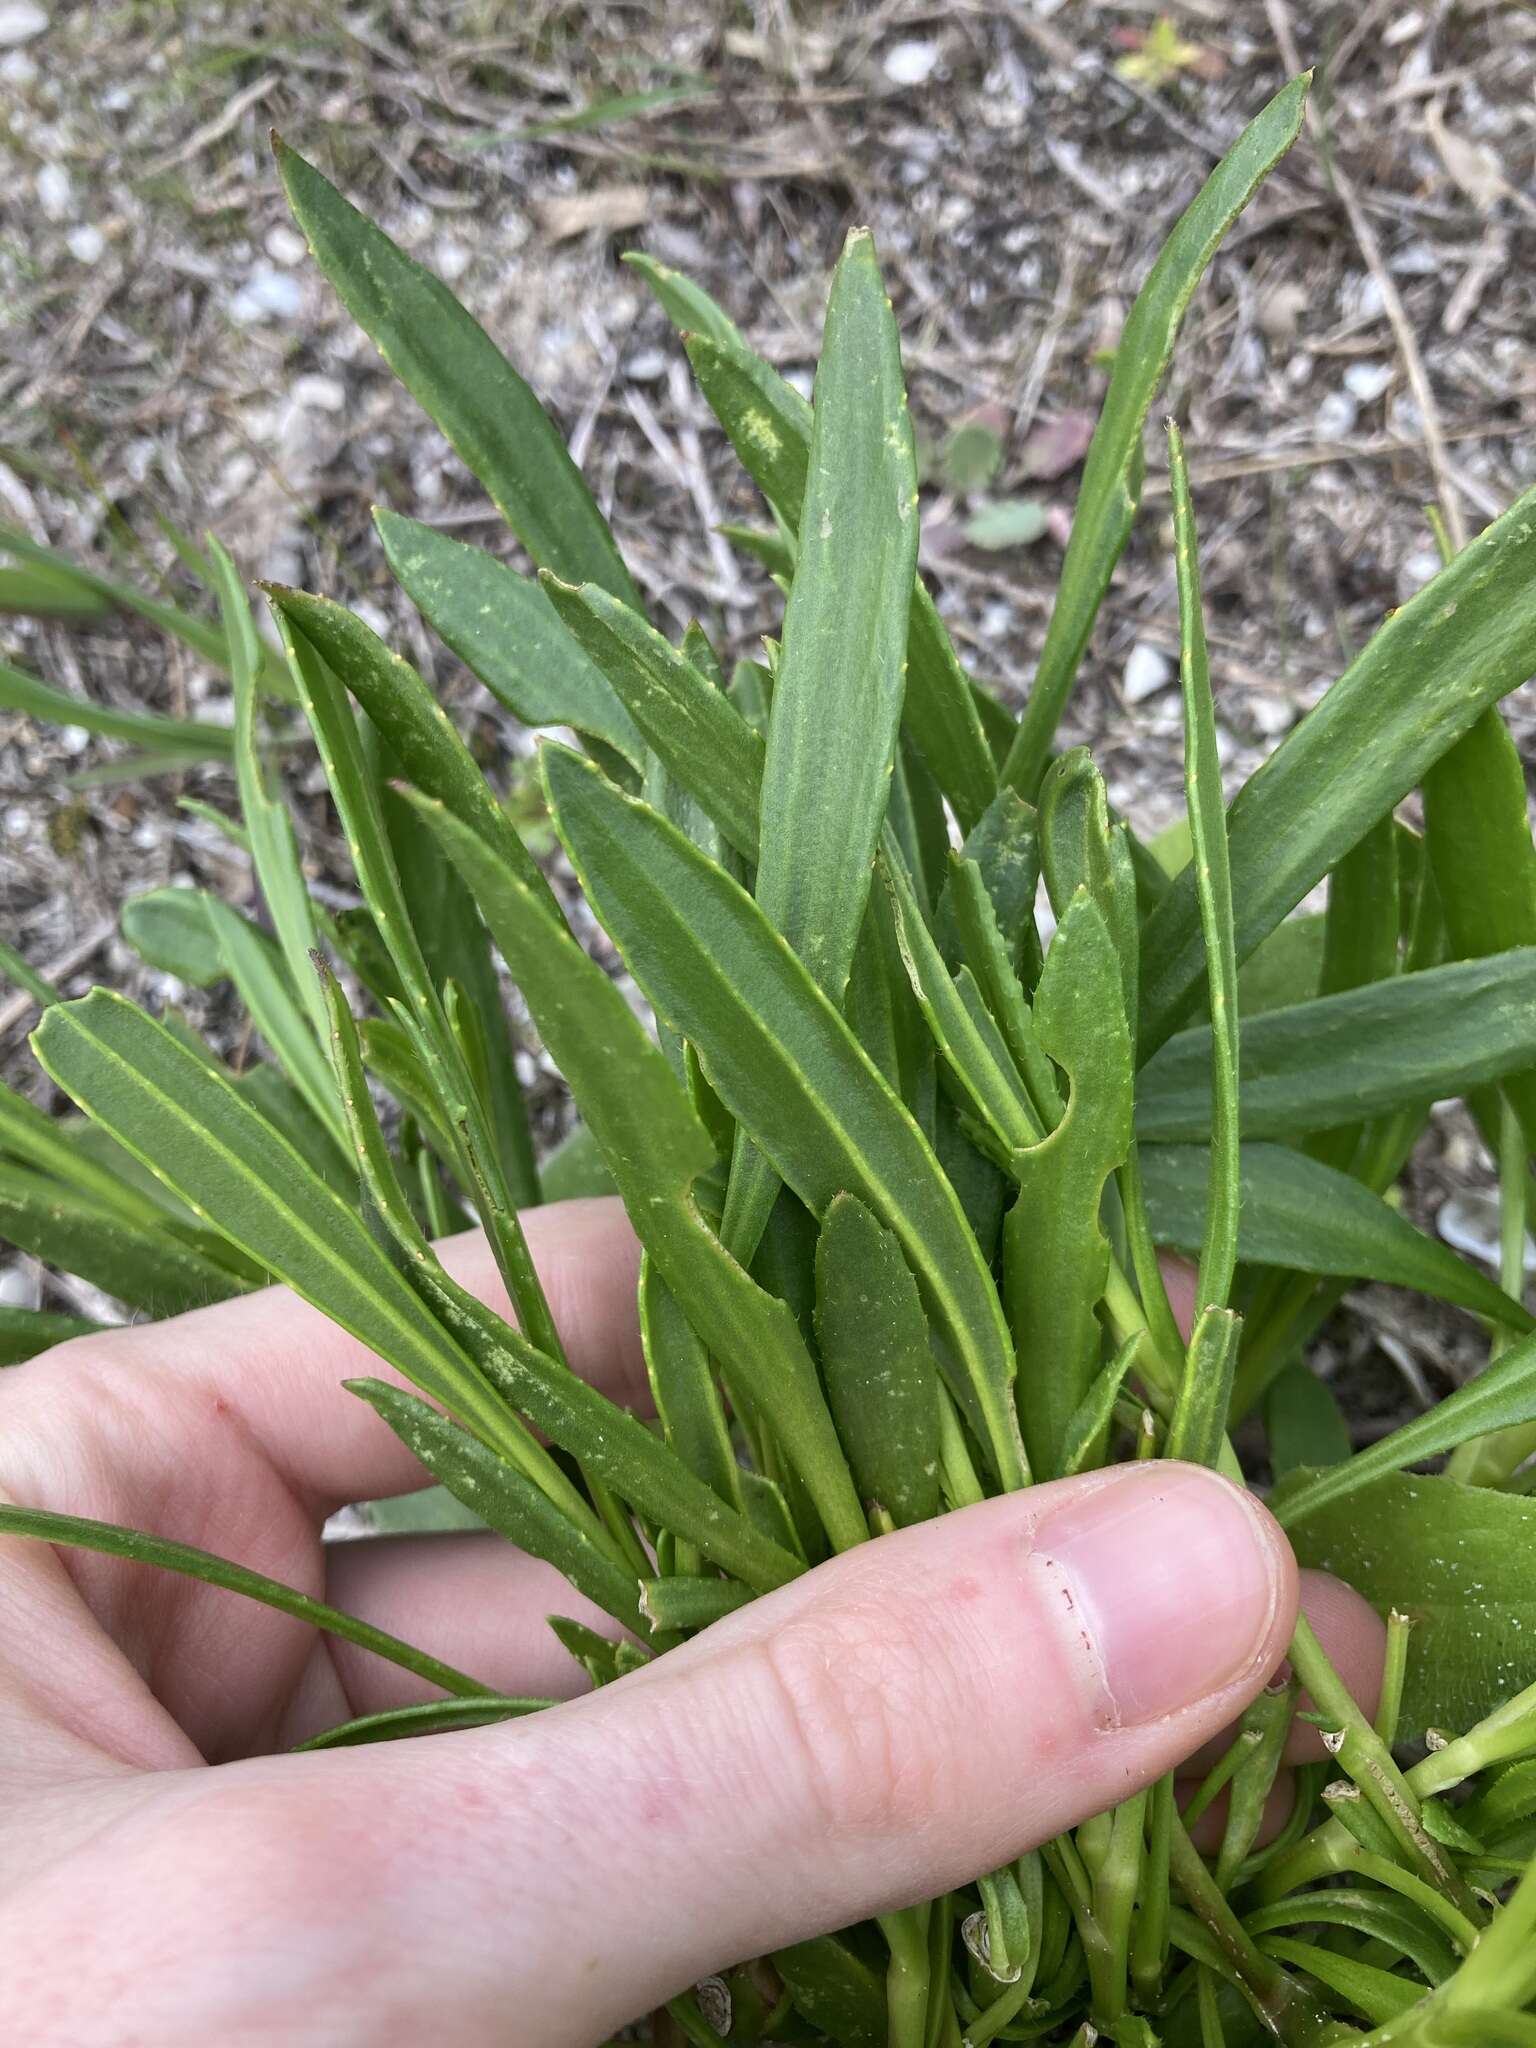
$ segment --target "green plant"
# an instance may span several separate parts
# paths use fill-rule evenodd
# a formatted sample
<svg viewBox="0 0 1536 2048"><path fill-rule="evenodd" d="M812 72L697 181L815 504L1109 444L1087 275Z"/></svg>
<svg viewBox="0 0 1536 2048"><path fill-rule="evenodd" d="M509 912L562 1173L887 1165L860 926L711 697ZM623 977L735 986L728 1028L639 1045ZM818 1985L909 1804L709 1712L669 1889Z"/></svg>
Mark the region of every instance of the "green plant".
<svg viewBox="0 0 1536 2048"><path fill-rule="evenodd" d="M236 1075L176 1016L157 1021L104 989L69 1003L11 958L45 1009L35 1051L88 1121L52 1122L17 1094L0 1095L0 1219L13 1242L155 1313L282 1278L431 1397L355 1383L436 1480L504 1536L552 1562L631 1633L624 1648L564 1635L601 1684L836 1550L984 1496L1135 1453L1199 1459L1241 1478L1230 1428L1260 1414L1278 1514L1303 1556L1354 1580L1394 1616L1385 1704L1371 1727L1303 1623L1292 1652L1337 1766L1303 1773L1293 1818L1273 1844L1254 1846L1294 1696L1261 1698L1200 1797L1231 1783L1226 1840L1210 1865L1193 1849L1166 1784L946 1901L781 1959L774 2038L927 2048L999 2040L1450 2044L1536 2041L1536 1500L1536 1333L1520 1298L1536 1089L1536 855L1500 699L1536 670L1536 492L1509 510L1390 620L1229 806L1222 801L1187 465L1170 429L1191 856L1170 871L1118 816L1084 750L1052 755L1055 730L1141 494L1143 431L1189 299L1223 233L1299 130L1305 79L1259 114L1179 222L1128 320L1086 470L1040 672L1021 723L964 673L916 567L917 489L896 330L867 233L851 234L832 284L814 407L781 380L698 286L637 257L774 523L739 535L786 588L783 638L729 677L701 626L674 645L654 629L585 483L527 386L452 297L285 147L278 160L296 216L339 294L485 487L539 569L535 578L391 511L377 517L389 566L429 623L517 716L574 728L582 750L545 746L542 788L585 899L655 1012L655 1037L570 929L564 905L423 680L339 604L283 588L267 592L281 647L259 638L235 565L216 542L182 556L218 601L217 626L1 536L41 609L131 602L229 668L238 712L232 735L163 721L102 726L176 756L229 748L267 925L193 891L131 903L124 928L146 957L188 978L233 982L271 1057ZM1491 1330L1490 1368L1419 1419L1354 1456L1332 1392L1306 1369L1305 1346L1348 1282L1365 1276L1459 1303ZM623 1414L569 1372L521 1234L520 1207L599 1187L621 1194L645 1249L639 1307L658 1423ZM1464 1094L1501 1163L1506 1225L1502 1286L1415 1229L1387 1199L1435 1099ZM418 1734L529 1708L242 1569L158 1538L2 1507L0 1531L125 1553L288 1607L433 1677L448 1700L327 1738ZM300 705L347 836L363 904L332 918L308 895L264 699ZM556 1156L536 1163L490 945L495 944L582 1117ZM454 1285L428 1241L474 1211L518 1309L516 1330ZM1181 1339L1157 1264L1159 1245L1199 1254L1195 1327ZM43 1348L79 1324L3 1310L8 1357ZM36 715L83 718L73 699L4 670L5 700ZM1444 1724L1460 1729L1405 1770L1392 1744ZM1042 946L1035 911L1042 880L1057 922ZM1394 814L1422 786L1424 834ZM1326 879L1322 918L1292 913ZM1452 1452L1448 1477L1408 1469Z"/></svg>

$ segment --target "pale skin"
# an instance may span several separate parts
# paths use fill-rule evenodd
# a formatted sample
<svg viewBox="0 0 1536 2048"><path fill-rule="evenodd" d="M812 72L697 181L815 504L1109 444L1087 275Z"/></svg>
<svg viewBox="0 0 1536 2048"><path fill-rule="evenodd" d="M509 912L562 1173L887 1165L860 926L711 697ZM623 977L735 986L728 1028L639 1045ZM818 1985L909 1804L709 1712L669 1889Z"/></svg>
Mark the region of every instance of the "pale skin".
<svg viewBox="0 0 1536 2048"><path fill-rule="evenodd" d="M166 1572L11 1538L0 1552L0 2037L64 2048L392 2047L440 2037L460 2048L586 2048L712 1969L964 1883L1178 1765L1216 1737L1280 1665L1299 1599L1295 1562L1269 1516L1212 1476L1163 1464L1035 1488L862 1547L733 1616L651 1669L522 1722L385 1745L291 1757L289 1744L355 1715L432 1695L418 1679L282 1615ZM580 1679L542 1620L554 1611L610 1628L551 1572L491 1538L429 1538L321 1548L322 1519L343 1502L414 1489L421 1469L341 1379L383 1370L362 1348L283 1290L74 1343L0 1376L0 1497L132 1525L220 1552L365 1617L506 1692L569 1696ZM575 1369L619 1399L643 1405L644 1375L634 1311L637 1248L617 1204L590 1201L532 1212L526 1231ZM1309 1577L1305 1605L1343 1672L1368 1701L1380 1657L1380 1627L1347 1588ZM504 1306L485 1246L472 1236L444 1248L458 1277Z"/></svg>

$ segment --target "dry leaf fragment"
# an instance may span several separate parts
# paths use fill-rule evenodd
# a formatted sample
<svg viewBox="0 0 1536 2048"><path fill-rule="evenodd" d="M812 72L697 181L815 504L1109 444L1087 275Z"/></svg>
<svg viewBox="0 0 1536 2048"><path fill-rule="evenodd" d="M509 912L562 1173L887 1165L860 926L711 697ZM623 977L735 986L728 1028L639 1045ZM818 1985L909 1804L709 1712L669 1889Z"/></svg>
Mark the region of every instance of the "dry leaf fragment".
<svg viewBox="0 0 1536 2048"><path fill-rule="evenodd" d="M536 212L550 243L557 243L596 228L609 234L641 225L648 216L652 202L648 189L644 185L632 184L598 188L590 191L549 196L537 203Z"/></svg>
<svg viewBox="0 0 1536 2048"><path fill-rule="evenodd" d="M1022 453L1023 472L1034 480L1054 480L1076 465L1083 457L1091 441L1095 425L1094 416L1084 412L1065 412L1036 426L1029 435Z"/></svg>
<svg viewBox="0 0 1536 2048"><path fill-rule="evenodd" d="M1469 140L1446 127L1440 103L1434 100L1425 108L1425 124L1451 180L1484 213L1510 193L1510 187L1495 152L1486 145Z"/></svg>

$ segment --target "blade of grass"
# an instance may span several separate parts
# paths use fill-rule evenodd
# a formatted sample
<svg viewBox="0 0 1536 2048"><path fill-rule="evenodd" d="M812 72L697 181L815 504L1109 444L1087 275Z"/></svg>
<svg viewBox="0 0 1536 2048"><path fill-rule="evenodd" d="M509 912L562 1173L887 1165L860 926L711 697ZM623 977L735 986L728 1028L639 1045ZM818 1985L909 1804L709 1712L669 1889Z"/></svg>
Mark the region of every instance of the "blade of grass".
<svg viewBox="0 0 1536 2048"><path fill-rule="evenodd" d="M1181 683L1184 713L1185 781L1195 880L1206 959L1211 1024L1212 1086L1210 1182L1196 1291L1196 1309L1226 1309L1235 1269L1240 1196L1237 972L1224 800L1200 588L1196 526L1182 437L1175 421L1168 420L1168 435L1181 632ZM1225 1365L1230 1386L1231 1355Z"/></svg>
<svg viewBox="0 0 1536 2048"><path fill-rule="evenodd" d="M1003 769L1002 781L1032 800L1045 772L1056 728L1072 688L1091 629L1135 517L1140 495L1143 426L1170 363L1181 320L1195 289L1226 232L1299 133L1310 77L1308 73L1285 86L1244 130L1173 229L1135 301L1116 350L1114 370L1086 461L1057 595L1024 717Z"/></svg>
<svg viewBox="0 0 1536 2048"><path fill-rule="evenodd" d="M0 1505L0 1536L23 1537L167 1569L254 1600L292 1616L321 1631L353 1643L456 1696L497 1698L490 1688L382 1630L241 1565L196 1548L138 1531L84 1518L18 1506Z"/></svg>

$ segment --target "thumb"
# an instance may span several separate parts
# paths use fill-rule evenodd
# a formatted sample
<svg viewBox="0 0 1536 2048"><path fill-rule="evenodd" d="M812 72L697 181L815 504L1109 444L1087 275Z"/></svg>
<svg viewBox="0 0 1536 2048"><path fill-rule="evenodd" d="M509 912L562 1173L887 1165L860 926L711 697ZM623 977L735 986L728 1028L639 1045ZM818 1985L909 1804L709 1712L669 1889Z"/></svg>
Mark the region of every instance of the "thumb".
<svg viewBox="0 0 1536 2048"><path fill-rule="evenodd" d="M430 1806L442 1848L476 1867L476 1913L435 1930L471 2012L518 2013L519 2038L555 2045L591 2043L714 1969L963 1884L1154 1781L1230 1720L1279 1665L1296 1615L1296 1567L1279 1528L1251 1497L1199 1467L1146 1462L1002 1497L860 1547L740 1611L639 1673L534 1720L414 1746L415 1759L372 1751L374 1769L432 1775ZM465 1811L440 1773L473 1790L471 1844L442 1838L442 1815ZM434 1887L414 1889L410 1910L418 1940Z"/></svg>

